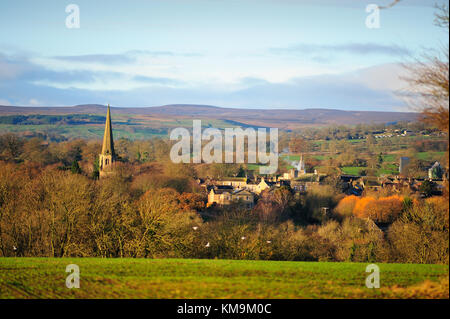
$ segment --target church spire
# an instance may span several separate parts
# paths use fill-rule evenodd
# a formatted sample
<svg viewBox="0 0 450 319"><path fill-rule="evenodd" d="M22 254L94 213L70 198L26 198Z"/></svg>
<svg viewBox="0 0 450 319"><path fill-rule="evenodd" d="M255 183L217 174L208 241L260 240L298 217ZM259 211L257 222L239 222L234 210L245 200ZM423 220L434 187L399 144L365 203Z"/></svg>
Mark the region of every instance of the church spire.
<svg viewBox="0 0 450 319"><path fill-rule="evenodd" d="M114 163L116 159L114 148L112 129L111 120L110 108L109 104L108 104L104 135L103 140L102 151L99 157L99 177L101 178L108 175L114 167Z"/></svg>
<svg viewBox="0 0 450 319"><path fill-rule="evenodd" d="M101 154L104 155L110 155L114 156L114 147L112 129L111 121L110 108L110 107L108 103L107 111L103 141L102 150Z"/></svg>

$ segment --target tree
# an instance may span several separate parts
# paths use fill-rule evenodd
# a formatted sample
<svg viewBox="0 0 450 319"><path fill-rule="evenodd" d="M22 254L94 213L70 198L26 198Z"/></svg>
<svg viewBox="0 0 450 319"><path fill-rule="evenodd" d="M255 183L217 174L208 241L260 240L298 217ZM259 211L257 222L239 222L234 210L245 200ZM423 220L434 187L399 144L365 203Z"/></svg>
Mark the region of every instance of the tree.
<svg viewBox="0 0 450 319"><path fill-rule="evenodd" d="M310 149L310 143L304 139L300 137L292 137L289 142L289 150L291 153L295 153L308 152Z"/></svg>
<svg viewBox="0 0 450 319"><path fill-rule="evenodd" d="M426 197L430 197L434 194L433 193L435 187L435 183L431 182L433 181L425 180L420 186L419 191Z"/></svg>
<svg viewBox="0 0 450 319"><path fill-rule="evenodd" d="M354 207L353 214L357 217L361 218L365 218L369 217L366 215L366 207L371 203L376 202L376 199L372 197L364 197L357 201Z"/></svg>
<svg viewBox="0 0 450 319"><path fill-rule="evenodd" d="M430 198L423 203L419 203L414 205L405 212L389 229L387 233L391 251L391 261L396 262L421 263L439 263L448 264L449 260L448 207L448 201L443 198Z"/></svg>
<svg viewBox="0 0 450 319"><path fill-rule="evenodd" d="M100 170L99 165L99 160L98 156L97 156L94 161L93 164L92 178L96 180L97 179L99 179Z"/></svg>
<svg viewBox="0 0 450 319"><path fill-rule="evenodd" d="M272 191L266 190L261 193L261 197L258 202L254 210L259 218L264 221L269 222L273 222L282 220L289 216L290 212L290 207L293 202L293 196L290 190L285 187L281 187Z"/></svg>
<svg viewBox="0 0 450 319"><path fill-rule="evenodd" d="M25 141L23 145L23 152L19 157L25 161L30 162L37 163L41 165L46 165L52 163L53 159L51 154L48 150L48 146L46 142L39 138L32 138Z"/></svg>
<svg viewBox="0 0 450 319"><path fill-rule="evenodd" d="M81 174L81 172L82 172L80 167L78 161L74 160L71 166L71 170L72 174Z"/></svg>
<svg viewBox="0 0 450 319"><path fill-rule="evenodd" d="M368 146L372 146L376 144L376 140L374 136L375 135L369 134L367 137L367 142Z"/></svg>
<svg viewBox="0 0 450 319"><path fill-rule="evenodd" d="M20 221L17 210L21 203L22 202L20 194L24 186L28 181L27 176L17 169L14 164L8 164L0 162L0 257L13 256L13 253L23 257L25 248L23 245L18 245L21 243L19 234L16 227L20 227L21 219ZM17 251L13 252L13 247L16 247Z"/></svg>
<svg viewBox="0 0 450 319"><path fill-rule="evenodd" d="M419 97L412 99L419 102L411 106L421 111L423 116L422 119L425 123L429 123L448 135L449 131L449 49L448 43L437 50L432 54L429 53L423 54L421 61L417 59L414 63L403 65L410 74L404 78L410 85L409 91L413 97ZM449 28L449 8L448 4L444 4L436 9L438 10L435 16L435 24L445 30L448 35ZM448 151L447 153L447 169L448 167ZM448 149L448 139L447 141L447 151Z"/></svg>
<svg viewBox="0 0 450 319"><path fill-rule="evenodd" d="M130 212L135 216L131 218L136 221L135 233L134 240L127 243L128 249L133 257L155 257L162 256L183 257L188 254L195 236L192 227L201 224L201 220L196 212L191 210L185 211L185 203L181 203L179 195L175 190L169 188L166 188L155 191L149 191L142 196L136 203L136 209Z"/></svg>
<svg viewBox="0 0 450 319"><path fill-rule="evenodd" d="M131 201L129 184L126 179L119 175L113 175L107 178L102 179L96 183L92 207L88 214L88 222L89 238L92 243L95 256L108 257L126 257L124 247L126 243L133 240L133 231L136 220L130 217L129 211L131 210L130 200Z"/></svg>
<svg viewBox="0 0 450 319"><path fill-rule="evenodd" d="M25 215L21 221L22 225L23 240L29 248L29 251L53 257L84 256L91 255L89 236L87 224L87 215L91 211L93 194L91 181L82 175L51 169L47 169L24 188L23 196L27 199L23 201L23 207L18 211Z"/></svg>
<svg viewBox="0 0 450 319"><path fill-rule="evenodd" d="M6 134L1 136L0 137L0 159L4 158L2 159L9 161L13 161L15 160L22 154L24 141L16 135L14 134Z"/></svg>
<svg viewBox="0 0 450 319"><path fill-rule="evenodd" d="M335 212L342 217L346 217L351 216L353 215L353 211L356 204L360 199L359 197L352 195L348 196L347 196L342 199L341 199L339 203L335 209Z"/></svg>
<svg viewBox="0 0 450 319"><path fill-rule="evenodd" d="M179 196L179 200L181 208L184 211L195 211L193 210L199 211L203 210L205 207L206 195L204 196L200 195L202 194L189 193L184 192Z"/></svg>
<svg viewBox="0 0 450 319"><path fill-rule="evenodd" d="M378 164L380 164L380 166L383 162L383 154L380 152L378 156Z"/></svg>
<svg viewBox="0 0 450 319"><path fill-rule="evenodd" d="M362 217L367 217L376 222L381 223L391 223L397 219L401 215L403 208L403 198L399 196L393 195L395 196L383 197L379 198L378 200L369 202L365 207L363 212Z"/></svg>
<svg viewBox="0 0 450 319"><path fill-rule="evenodd" d="M240 165L239 170L236 176L237 177L245 177L246 175L246 173L243 167L241 166Z"/></svg>

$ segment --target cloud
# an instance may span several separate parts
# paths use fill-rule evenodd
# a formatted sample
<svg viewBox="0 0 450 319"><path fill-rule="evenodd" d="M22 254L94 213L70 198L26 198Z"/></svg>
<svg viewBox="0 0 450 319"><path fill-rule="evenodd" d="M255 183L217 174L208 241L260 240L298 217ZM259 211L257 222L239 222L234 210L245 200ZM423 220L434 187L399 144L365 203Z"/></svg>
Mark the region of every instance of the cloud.
<svg viewBox="0 0 450 319"><path fill-rule="evenodd" d="M96 54L94 55L86 55L64 56L54 56L53 59L64 61L82 63L91 63L112 64L124 64L133 63L136 59L126 54Z"/></svg>
<svg viewBox="0 0 450 319"><path fill-rule="evenodd" d="M171 85L179 85L183 83L184 82L175 79L160 77L137 76L136 77L135 75L132 79L140 83L147 84L152 84Z"/></svg>
<svg viewBox="0 0 450 319"><path fill-rule="evenodd" d="M79 71L58 72L44 68L31 62L27 56L7 55L0 53L0 81L13 80L20 78L28 81L45 80L63 82L69 82L75 79L82 81L91 81L93 76L89 72Z"/></svg>
<svg viewBox="0 0 450 319"><path fill-rule="evenodd" d="M118 71L92 70L78 69L80 70L68 69L55 70L39 64L33 63L29 57L19 56L9 56L0 53L0 85L6 86L6 83L30 83L39 86L49 86L64 89L76 87L83 89L94 90L102 89L107 91L114 90L124 90L151 85L182 85L181 81L165 77L140 75L136 75Z"/></svg>
<svg viewBox="0 0 450 319"><path fill-rule="evenodd" d="M343 44L326 45L312 44L299 44L288 47L270 48L269 51L274 54L301 55L310 55L317 59L327 59L322 57L323 54L344 53L358 55L376 55L399 56L411 55L411 51L406 48L395 45L385 45L374 43L347 43Z"/></svg>
<svg viewBox="0 0 450 319"><path fill-rule="evenodd" d="M29 100L28 103L31 106L41 106L44 104L36 99L33 98Z"/></svg>
<svg viewBox="0 0 450 319"><path fill-rule="evenodd" d="M18 57L11 57L4 54L0 53L0 81L3 80L13 79L15 78L27 70L30 66L28 62L24 58Z"/></svg>
<svg viewBox="0 0 450 319"><path fill-rule="evenodd" d="M69 105L93 103L103 104L109 101L116 106L150 106L179 103L216 105L227 107L262 108L332 108L352 110L396 110L405 109L406 104L393 92L403 85L398 78L400 68L396 65L384 65L341 74L325 74L313 76L295 77L283 82L274 83L263 77L243 75L240 79L231 85L220 81L209 81L185 83L181 80L158 76L130 74L126 72L120 72L58 69L54 70L48 67L30 62L30 58L17 56L8 56L0 54L0 64L7 67L0 69L0 99L14 105Z"/></svg>
<svg viewBox="0 0 450 319"><path fill-rule="evenodd" d="M144 56L155 57L172 57L176 56L189 57L198 57L202 54L192 52L182 53L184 52L162 51L138 50L132 50L124 53L118 54L96 54L82 55L60 56L53 56L52 59L69 62L75 63L94 64L115 65L132 64L137 62L138 57Z"/></svg>
<svg viewBox="0 0 450 319"><path fill-rule="evenodd" d="M10 106L11 104L8 100L4 99L0 99L0 105L5 106Z"/></svg>
<svg viewBox="0 0 450 319"><path fill-rule="evenodd" d="M370 110L389 111L408 110L404 102L398 99L392 91L380 87L376 88L360 81L360 76L365 73L361 71L361 75L350 74L340 75L326 75L293 79L285 83L271 83L262 79L243 79L241 88L230 90L213 90L206 85L191 87L145 86L129 90L91 90L75 88L58 88L47 86L38 86L32 83L21 82L0 87L0 96L5 97L14 104L29 105L29 99L35 99L42 105L68 105L98 103L103 104L109 101L112 105L123 106L151 106L180 103L193 104L204 104L228 107L259 108L329 108L351 110Z"/></svg>
<svg viewBox="0 0 450 319"><path fill-rule="evenodd" d="M339 75L325 75L297 78L292 80L287 83L268 83L257 85L234 92L225 98L229 101L233 101L237 105L249 107L299 108L328 108L352 110L377 110L392 111L401 109L406 107L405 103L397 98L392 91L385 89L381 89L371 87L360 80L359 75L351 74L341 74Z"/></svg>
<svg viewBox="0 0 450 319"><path fill-rule="evenodd" d="M194 57L199 57L204 56L200 53L196 52L183 52L165 51L161 51L141 50L132 50L127 52L129 53L127 54L136 55L145 55L154 57L169 56Z"/></svg>

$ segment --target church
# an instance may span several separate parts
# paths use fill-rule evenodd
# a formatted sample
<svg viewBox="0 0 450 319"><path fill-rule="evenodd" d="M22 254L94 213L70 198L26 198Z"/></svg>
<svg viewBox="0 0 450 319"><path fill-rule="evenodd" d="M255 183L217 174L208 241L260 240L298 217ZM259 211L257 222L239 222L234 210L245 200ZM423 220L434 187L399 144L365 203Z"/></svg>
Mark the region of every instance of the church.
<svg viewBox="0 0 450 319"><path fill-rule="evenodd" d="M101 178L106 176L111 173L115 163L116 159L116 155L114 150L114 146L112 129L110 107L108 103L107 111L103 141L101 154L99 154L99 177Z"/></svg>
<svg viewBox="0 0 450 319"><path fill-rule="evenodd" d="M283 175L283 179L294 179L306 174L305 163L303 157L303 153L302 155L301 153L300 158L298 165L294 168L290 169L288 173L284 173Z"/></svg>

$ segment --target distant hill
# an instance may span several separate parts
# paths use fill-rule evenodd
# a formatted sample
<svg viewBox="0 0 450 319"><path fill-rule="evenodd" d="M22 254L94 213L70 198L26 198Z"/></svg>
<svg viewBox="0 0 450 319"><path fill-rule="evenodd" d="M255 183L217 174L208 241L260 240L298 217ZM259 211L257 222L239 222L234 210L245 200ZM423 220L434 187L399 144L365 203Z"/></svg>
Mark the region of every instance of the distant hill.
<svg viewBox="0 0 450 319"><path fill-rule="evenodd" d="M112 107L112 114L122 115L143 120L148 119L168 120L199 119L219 120L244 126L277 127L283 129L293 129L304 126L342 125L382 123L405 121L416 121L419 113L407 112L387 112L365 111L348 111L329 109L305 109L301 110L283 109L249 109L227 108L205 105L176 104L151 107ZM106 111L106 106L94 104L80 105L69 107L34 107L0 106L0 116L13 115L29 115L33 114L48 115L81 114L93 114L104 115Z"/></svg>

